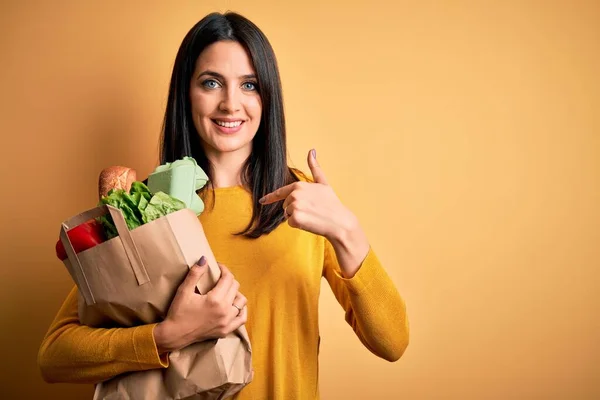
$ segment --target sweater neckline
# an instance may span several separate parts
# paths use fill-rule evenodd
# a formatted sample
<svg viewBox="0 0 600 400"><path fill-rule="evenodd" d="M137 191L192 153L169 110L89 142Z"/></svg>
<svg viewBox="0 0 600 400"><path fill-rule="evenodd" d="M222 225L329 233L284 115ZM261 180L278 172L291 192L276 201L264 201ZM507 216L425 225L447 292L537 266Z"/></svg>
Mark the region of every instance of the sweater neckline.
<svg viewBox="0 0 600 400"><path fill-rule="evenodd" d="M239 190L245 190L245 188L241 185L237 185L233 186L223 187L216 188L212 188L212 190L216 192L216 193L223 192Z"/></svg>

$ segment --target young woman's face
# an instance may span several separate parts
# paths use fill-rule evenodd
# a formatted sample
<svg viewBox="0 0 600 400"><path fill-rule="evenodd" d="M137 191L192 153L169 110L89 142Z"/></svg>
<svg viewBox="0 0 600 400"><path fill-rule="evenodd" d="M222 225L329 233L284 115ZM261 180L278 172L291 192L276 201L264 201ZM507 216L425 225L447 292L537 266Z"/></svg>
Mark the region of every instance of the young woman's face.
<svg viewBox="0 0 600 400"><path fill-rule="evenodd" d="M256 72L246 51L239 43L231 41L220 41L209 46L202 52L196 62L195 69L190 86L191 111L195 127L201 138L207 155L217 155L230 152L239 152L243 156L249 156L252 149L252 141L258 129L261 118L262 106L261 99L258 92Z"/></svg>

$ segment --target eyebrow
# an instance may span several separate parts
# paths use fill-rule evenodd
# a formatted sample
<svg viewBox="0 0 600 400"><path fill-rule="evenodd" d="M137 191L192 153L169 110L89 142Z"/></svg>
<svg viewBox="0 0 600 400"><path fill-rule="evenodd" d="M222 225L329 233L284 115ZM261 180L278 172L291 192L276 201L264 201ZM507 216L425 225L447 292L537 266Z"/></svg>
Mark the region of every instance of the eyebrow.
<svg viewBox="0 0 600 400"><path fill-rule="evenodd" d="M217 72L209 70L207 70L200 73L197 79L199 79L204 76L206 75L218 78L224 80L224 76L221 74ZM255 74L246 74L248 75L243 75L238 78L242 79L257 79Z"/></svg>

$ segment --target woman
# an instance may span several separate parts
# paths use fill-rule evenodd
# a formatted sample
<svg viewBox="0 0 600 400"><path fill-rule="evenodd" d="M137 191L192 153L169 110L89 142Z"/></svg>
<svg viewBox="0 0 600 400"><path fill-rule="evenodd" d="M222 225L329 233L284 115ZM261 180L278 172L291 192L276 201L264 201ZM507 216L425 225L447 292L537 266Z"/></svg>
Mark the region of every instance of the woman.
<svg viewBox="0 0 600 400"><path fill-rule="evenodd" d="M170 162L185 156L193 156L210 177L210 183L201 193L207 209L199 216L212 249L222 265L222 277L213 291L204 296L194 293L194 285L207 268L203 260L191 270L172 303L167 318L159 323L130 328L100 329L80 325L77 315L77 293L74 287L59 311L40 348L39 363L44 379L49 382L99 382L125 372L167 367L169 352L209 338L221 337L246 324L253 348L254 380L236 396L240 399L318 399L318 354L319 350L318 303L321 278L325 277L346 314L346 319L365 346L376 355L390 361L399 360L408 343L408 326L403 301L372 250L356 218L337 198L318 163L315 151L309 152L308 163L313 179L286 165L286 138L281 86L275 55L266 37L253 23L236 13L214 14L205 17L190 30L179 49L174 66L163 129L161 162Z"/></svg>

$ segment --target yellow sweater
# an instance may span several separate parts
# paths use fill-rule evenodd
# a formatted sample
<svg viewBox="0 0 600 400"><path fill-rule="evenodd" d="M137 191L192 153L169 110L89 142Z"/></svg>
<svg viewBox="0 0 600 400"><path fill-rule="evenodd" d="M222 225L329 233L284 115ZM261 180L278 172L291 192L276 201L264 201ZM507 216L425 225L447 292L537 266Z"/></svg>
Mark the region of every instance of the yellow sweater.
<svg viewBox="0 0 600 400"><path fill-rule="evenodd" d="M200 220L216 258L230 269L240 283L240 290L248 299L249 318L246 325L253 349L254 380L234 398L238 399L301 400L318 399L318 356L320 340L318 324L318 305L321 278L325 277L346 314L346 319L360 340L371 352L387 360L394 361L400 358L408 343L408 324L403 300L371 249L356 275L348 280L341 276L333 247L324 237L293 228L284 222L270 234L254 240L230 234L243 229L251 218L251 195L241 187L215 189L214 209L211 195L206 196L206 211L201 214ZM159 357L153 337L154 324L130 328L92 328L80 325L77 313L77 289L73 288L52 323L40 348L38 362L44 379L49 382L96 383L125 372L168 367L167 357Z"/></svg>

